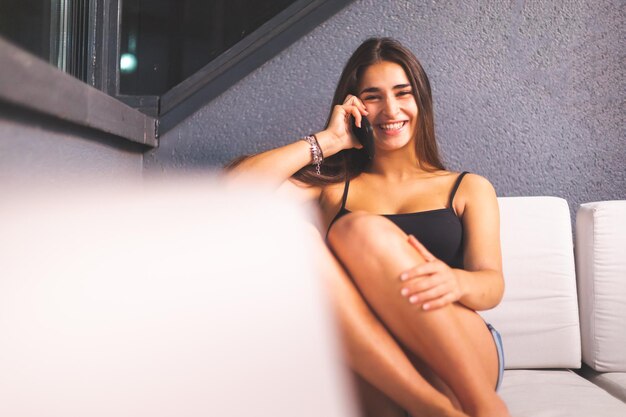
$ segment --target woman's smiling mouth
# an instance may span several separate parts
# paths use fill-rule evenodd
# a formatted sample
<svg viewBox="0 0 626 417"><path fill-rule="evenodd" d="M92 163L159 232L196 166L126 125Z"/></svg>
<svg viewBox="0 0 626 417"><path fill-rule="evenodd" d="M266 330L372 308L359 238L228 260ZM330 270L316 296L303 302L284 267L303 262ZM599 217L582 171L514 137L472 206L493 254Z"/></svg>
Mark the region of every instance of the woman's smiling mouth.
<svg viewBox="0 0 626 417"><path fill-rule="evenodd" d="M397 122L389 123L378 124L377 127L382 130L387 134L393 134L397 133L403 129L404 127L408 122L409 121L401 121Z"/></svg>

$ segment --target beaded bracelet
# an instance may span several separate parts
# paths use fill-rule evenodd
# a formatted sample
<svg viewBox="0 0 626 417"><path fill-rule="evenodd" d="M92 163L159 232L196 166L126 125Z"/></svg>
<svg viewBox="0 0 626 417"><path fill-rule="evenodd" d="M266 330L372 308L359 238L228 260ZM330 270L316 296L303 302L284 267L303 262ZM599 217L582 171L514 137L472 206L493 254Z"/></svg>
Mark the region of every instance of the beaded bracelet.
<svg viewBox="0 0 626 417"><path fill-rule="evenodd" d="M317 175L321 175L321 164L323 161L324 157L320 146L315 135L309 135L300 139L309 143L312 159L312 163L316 165L316 171Z"/></svg>

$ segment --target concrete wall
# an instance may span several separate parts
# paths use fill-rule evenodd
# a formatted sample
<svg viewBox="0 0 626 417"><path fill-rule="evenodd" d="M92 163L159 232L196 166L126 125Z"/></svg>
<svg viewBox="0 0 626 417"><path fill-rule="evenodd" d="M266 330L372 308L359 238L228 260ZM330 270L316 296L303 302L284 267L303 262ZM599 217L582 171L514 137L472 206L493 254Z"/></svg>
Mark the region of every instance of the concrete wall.
<svg viewBox="0 0 626 417"><path fill-rule="evenodd" d="M77 126L32 112L0 104L0 186L24 182L30 185L53 186L65 186L68 182L89 181L116 181L123 180L140 181L143 173L142 163L144 147L114 136Z"/></svg>
<svg viewBox="0 0 626 417"><path fill-rule="evenodd" d="M450 169L476 172L490 179L500 195L552 195L567 198L573 211L580 202L626 198L626 131L624 123L624 99L626 95L625 28L626 5L622 0L519 1L387 1L363 0L356 1L163 136L160 148L145 155L144 166L148 173L183 171L219 166L239 154L256 152L291 142L303 135L323 128L336 81L346 60L360 42L370 36L392 36L401 40L415 52L429 75L434 90L436 129L445 161Z"/></svg>

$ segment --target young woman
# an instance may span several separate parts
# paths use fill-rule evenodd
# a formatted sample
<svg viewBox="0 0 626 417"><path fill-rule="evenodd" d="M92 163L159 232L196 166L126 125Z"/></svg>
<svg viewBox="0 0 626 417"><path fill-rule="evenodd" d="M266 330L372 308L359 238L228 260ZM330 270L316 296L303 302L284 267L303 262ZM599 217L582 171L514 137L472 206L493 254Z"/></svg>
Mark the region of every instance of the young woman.
<svg viewBox="0 0 626 417"><path fill-rule="evenodd" d="M316 202L320 208L321 228L318 239L321 269L329 287L343 335L347 361L356 376L365 414L369 416L406 416L405 409L411 416L508 416L507 407L495 392L502 376L503 361L499 336L475 311L495 307L501 300L504 287L501 264L498 206L493 186L479 175L446 171L440 159L435 139L431 92L426 74L412 53L394 39L378 38L365 41L353 54L343 71L335 93L332 110L326 128L316 134L282 147L240 160L231 166L232 173L262 173L306 201ZM371 160L352 132L352 117L358 127L365 117L373 126L374 155Z"/></svg>

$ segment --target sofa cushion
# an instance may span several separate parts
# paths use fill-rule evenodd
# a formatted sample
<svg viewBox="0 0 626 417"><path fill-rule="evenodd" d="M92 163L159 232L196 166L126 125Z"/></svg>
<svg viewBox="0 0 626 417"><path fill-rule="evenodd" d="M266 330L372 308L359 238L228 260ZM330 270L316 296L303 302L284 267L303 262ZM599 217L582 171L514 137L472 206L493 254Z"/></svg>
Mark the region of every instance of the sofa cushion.
<svg viewBox="0 0 626 417"><path fill-rule="evenodd" d="M509 408L511 415L520 417L524 416L533 417L588 417L592 416L613 417L622 417L626 415L626 404L611 395L602 389L569 370L506 370L500 392L501 396Z"/></svg>
<svg viewBox="0 0 626 417"><path fill-rule="evenodd" d="M502 335L507 369L532 368L576 368L580 366L581 350L570 216L567 202L561 198L549 197L504 197L498 199L500 208L503 267L506 288L502 303L493 310L481 312L482 316L494 325Z"/></svg>
<svg viewBox="0 0 626 417"><path fill-rule="evenodd" d="M577 372L582 376L623 401L626 402L626 372L597 372L587 366L583 366L581 370Z"/></svg>
<svg viewBox="0 0 626 417"><path fill-rule="evenodd" d="M611 372L626 372L626 201L606 201L582 204L577 213L576 226L576 255L582 339L582 353L583 361L596 371Z"/></svg>

